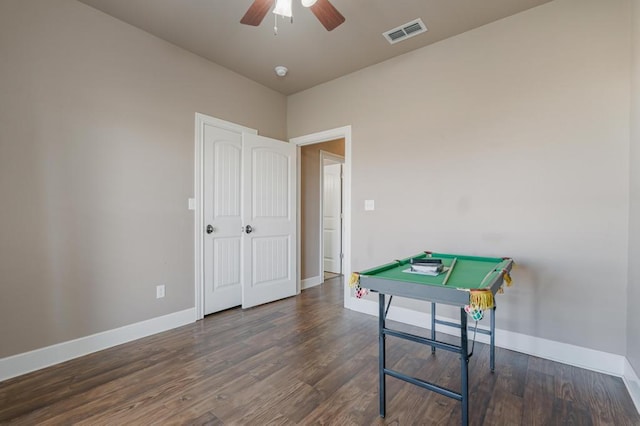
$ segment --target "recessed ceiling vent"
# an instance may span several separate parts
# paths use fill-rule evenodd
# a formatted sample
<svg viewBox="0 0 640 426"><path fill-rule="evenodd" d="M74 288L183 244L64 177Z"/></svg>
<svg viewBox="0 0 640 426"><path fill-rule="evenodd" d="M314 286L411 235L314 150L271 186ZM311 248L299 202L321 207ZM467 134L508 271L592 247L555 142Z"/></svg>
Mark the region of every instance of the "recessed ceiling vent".
<svg viewBox="0 0 640 426"><path fill-rule="evenodd" d="M400 41L402 41L419 34L426 32L427 30L426 26L420 18L417 19L383 33L383 35L387 40L390 44L394 44Z"/></svg>

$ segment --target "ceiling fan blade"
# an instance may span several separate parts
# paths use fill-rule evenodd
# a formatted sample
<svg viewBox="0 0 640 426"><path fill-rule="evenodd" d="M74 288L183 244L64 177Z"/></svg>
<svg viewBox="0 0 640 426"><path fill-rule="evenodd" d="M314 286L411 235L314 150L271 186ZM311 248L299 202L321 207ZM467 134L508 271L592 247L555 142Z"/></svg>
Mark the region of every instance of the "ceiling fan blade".
<svg viewBox="0 0 640 426"><path fill-rule="evenodd" d="M262 21L266 15L273 5L275 0L254 0L253 4L249 8L243 17L240 22L247 25L258 26Z"/></svg>
<svg viewBox="0 0 640 426"><path fill-rule="evenodd" d="M327 31L331 31L346 21L344 17L328 0L317 0L310 8L311 10L317 18L327 30Z"/></svg>

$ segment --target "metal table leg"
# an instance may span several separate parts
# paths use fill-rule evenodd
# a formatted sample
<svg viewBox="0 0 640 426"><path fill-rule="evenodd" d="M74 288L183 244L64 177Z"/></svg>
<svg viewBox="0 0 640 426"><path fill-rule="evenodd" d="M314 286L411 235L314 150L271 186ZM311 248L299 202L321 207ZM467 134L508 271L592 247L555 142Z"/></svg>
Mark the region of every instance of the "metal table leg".
<svg viewBox="0 0 640 426"><path fill-rule="evenodd" d="M436 339L436 303L432 302L431 305L431 339L434 340ZM431 349L432 354L434 354L436 350L435 346L432 346Z"/></svg>
<svg viewBox="0 0 640 426"><path fill-rule="evenodd" d="M381 293L379 295L379 403L380 417L385 417L386 405L386 392L385 388L386 376L384 371L385 369L385 353L386 349L385 344L385 336L384 332L385 324L385 295Z"/></svg>
<svg viewBox="0 0 640 426"><path fill-rule="evenodd" d="M461 399L462 407L462 425L464 426L468 425L468 421L469 403L468 399L469 395L468 388L468 347L467 324L467 315L464 309L460 309L461 342L460 346L461 372L461 391L462 401Z"/></svg>
<svg viewBox="0 0 640 426"><path fill-rule="evenodd" d="M491 309L490 316L490 326L491 330L490 339L490 369L493 373L495 369L495 312L496 308L495 306Z"/></svg>

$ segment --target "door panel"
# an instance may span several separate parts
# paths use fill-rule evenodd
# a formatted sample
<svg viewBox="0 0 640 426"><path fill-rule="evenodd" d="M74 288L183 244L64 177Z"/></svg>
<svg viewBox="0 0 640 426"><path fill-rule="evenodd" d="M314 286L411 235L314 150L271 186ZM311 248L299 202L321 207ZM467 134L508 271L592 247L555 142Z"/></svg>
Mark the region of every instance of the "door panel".
<svg viewBox="0 0 640 426"><path fill-rule="evenodd" d="M238 286L240 283L240 243L240 238L215 238L214 241L214 272L214 290L229 287Z"/></svg>
<svg viewBox="0 0 640 426"><path fill-rule="evenodd" d="M290 209L290 200L288 196L289 186L288 178L290 157L285 153L275 152L261 147L253 148L253 157L251 161L253 179L252 183L254 194L252 201L252 211L251 220L262 218L268 219L283 218L287 219Z"/></svg>
<svg viewBox="0 0 640 426"><path fill-rule="evenodd" d="M324 246L323 261L324 271L336 273L341 273L341 210L341 203L342 191L341 176L342 164L333 164L324 166L323 193L323 242Z"/></svg>
<svg viewBox="0 0 640 426"><path fill-rule="evenodd" d="M203 166L204 216L205 227L211 225L211 232L204 231L204 289L205 315L240 305L242 300L241 281L241 227L242 223L241 210L241 158L242 138L240 134L205 124L204 131L204 162Z"/></svg>
<svg viewBox="0 0 640 426"><path fill-rule="evenodd" d="M242 306L245 308L291 296L297 294L296 271L296 164L295 160L296 146L288 143L250 134L243 134L242 162L243 166L243 226L251 226L250 232L245 232L243 244Z"/></svg>
<svg viewBox="0 0 640 426"><path fill-rule="evenodd" d="M287 279L290 267L288 253L290 249L290 238L287 236L272 236L267 238L259 237L253 237L252 257L254 260L254 264L252 272L253 277L252 280L255 287L263 285L268 285L278 281Z"/></svg>

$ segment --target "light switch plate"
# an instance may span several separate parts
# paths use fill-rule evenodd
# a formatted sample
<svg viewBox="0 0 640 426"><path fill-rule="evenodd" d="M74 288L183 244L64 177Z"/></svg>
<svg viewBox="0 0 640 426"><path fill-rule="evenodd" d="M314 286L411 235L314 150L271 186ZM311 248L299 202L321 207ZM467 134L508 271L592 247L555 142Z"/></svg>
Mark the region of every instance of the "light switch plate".
<svg viewBox="0 0 640 426"><path fill-rule="evenodd" d="M189 198L188 201L188 209L191 210L195 210L195 198Z"/></svg>
<svg viewBox="0 0 640 426"><path fill-rule="evenodd" d="M365 206L364 204L365 211L371 211L375 210L375 205L374 200L365 200Z"/></svg>

